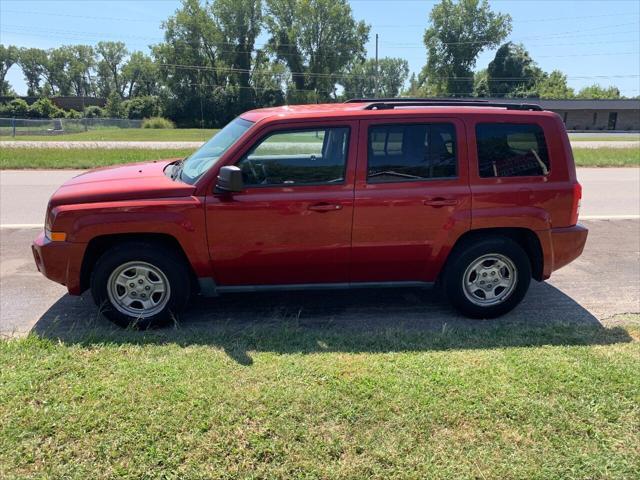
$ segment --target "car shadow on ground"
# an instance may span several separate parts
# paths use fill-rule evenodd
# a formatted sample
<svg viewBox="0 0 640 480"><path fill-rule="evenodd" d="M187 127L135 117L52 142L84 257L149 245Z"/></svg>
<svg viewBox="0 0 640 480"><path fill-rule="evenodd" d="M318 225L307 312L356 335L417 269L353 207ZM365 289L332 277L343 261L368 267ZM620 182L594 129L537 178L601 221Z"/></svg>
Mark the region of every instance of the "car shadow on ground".
<svg viewBox="0 0 640 480"><path fill-rule="evenodd" d="M272 293L232 294L213 299L197 298L172 326L144 332L120 329L103 318L87 293L81 297L63 296L38 320L31 332L36 335L69 344L92 345L104 343L145 344L212 345L223 349L231 358L244 365L251 365L250 351L267 351L280 353L425 351L432 350L515 347L523 346L608 344L633 341L627 331L619 327L607 328L594 316L568 296L548 283L535 283L521 305L507 316L492 320L469 320L455 313L443 299L439 290L399 289Z"/></svg>

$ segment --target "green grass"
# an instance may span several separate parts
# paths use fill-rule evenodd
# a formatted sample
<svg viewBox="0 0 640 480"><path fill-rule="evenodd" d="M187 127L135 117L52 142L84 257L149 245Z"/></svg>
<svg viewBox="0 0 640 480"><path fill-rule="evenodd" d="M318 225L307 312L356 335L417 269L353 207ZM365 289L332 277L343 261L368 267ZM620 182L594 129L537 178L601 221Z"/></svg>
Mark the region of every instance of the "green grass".
<svg viewBox="0 0 640 480"><path fill-rule="evenodd" d="M431 331L395 327L359 328L333 325L305 326L293 319L242 325L213 324L195 331L180 328L144 333L104 330L64 331L63 335L0 341L0 478L479 478L635 478L640 470L640 335L638 314L620 318L613 328L582 324L516 325L497 322Z"/></svg>
<svg viewBox="0 0 640 480"><path fill-rule="evenodd" d="M640 141L640 134L628 135L619 135L611 134L609 135L605 134L601 135L585 136L576 136L569 134L570 141L573 142L596 141L613 141L611 142L620 141Z"/></svg>
<svg viewBox="0 0 640 480"><path fill-rule="evenodd" d="M640 148L600 148L594 149L574 147L573 152L576 166L581 167L636 167L640 166Z"/></svg>
<svg viewBox="0 0 640 480"><path fill-rule="evenodd" d="M157 130L153 129L135 129L106 128L102 129L91 130L87 132L48 136L37 135L33 136L17 136L14 138L10 136L0 136L0 142L13 140L22 141L30 140L31 141L195 141L205 141L212 137L218 130L216 129L161 129Z"/></svg>
<svg viewBox="0 0 640 480"><path fill-rule="evenodd" d="M183 158L191 153L194 149L162 150L140 149L47 149L0 148L0 169L25 169L29 168L54 169L72 168L77 169L85 169L124 163L140 162L170 158Z"/></svg>

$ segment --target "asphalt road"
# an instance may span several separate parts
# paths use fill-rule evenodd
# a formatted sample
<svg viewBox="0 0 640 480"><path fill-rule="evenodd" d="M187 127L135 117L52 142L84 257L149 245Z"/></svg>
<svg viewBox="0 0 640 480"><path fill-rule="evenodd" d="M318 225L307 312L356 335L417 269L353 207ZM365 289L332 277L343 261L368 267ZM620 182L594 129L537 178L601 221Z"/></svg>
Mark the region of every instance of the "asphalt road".
<svg viewBox="0 0 640 480"><path fill-rule="evenodd" d="M605 325L615 314L640 311L640 169L579 169L579 176L584 188L582 220L591 231L584 254L575 262L554 274L549 282L534 283L524 303L511 314L485 324L572 322L582 325ZM4 171L0 173L0 334L23 334L31 330L62 336L88 328L110 328L109 324L100 318L89 296L73 297L67 296L65 288L47 280L36 271L29 246L42 224L46 200L60 183L78 172L68 171L20 172ZM206 328L214 323L243 324L253 322L294 321L301 325L343 325L347 328L379 328L390 326L439 329L465 325L471 322L460 317L433 291L391 289L361 291L230 295L216 299L199 299L180 319L183 328Z"/></svg>
<svg viewBox="0 0 640 480"><path fill-rule="evenodd" d="M43 225L45 208L49 198L62 183L83 171L80 170L0 170L0 225ZM640 216L640 168L580 168L578 172L579 181L583 184L583 196L581 214L583 219L598 217L614 218L634 216Z"/></svg>

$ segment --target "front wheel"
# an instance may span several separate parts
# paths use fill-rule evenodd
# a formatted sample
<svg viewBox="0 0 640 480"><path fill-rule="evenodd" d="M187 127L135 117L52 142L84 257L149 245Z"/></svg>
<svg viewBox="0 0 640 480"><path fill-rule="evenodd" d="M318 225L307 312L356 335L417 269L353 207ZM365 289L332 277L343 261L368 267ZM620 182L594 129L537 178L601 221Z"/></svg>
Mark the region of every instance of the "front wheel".
<svg viewBox="0 0 640 480"><path fill-rule="evenodd" d="M466 316L473 318L494 318L510 311L517 306L524 297L529 287L531 278L531 264L526 252L514 241L505 237L492 237L464 244L453 252L453 257L445 272L444 285L445 291L453 306Z"/></svg>
<svg viewBox="0 0 640 480"><path fill-rule="evenodd" d="M181 258L165 246L133 242L119 245L104 253L97 262L91 277L91 289L94 300L106 317L122 327L132 326L143 329L165 324L172 319L173 315L185 307L190 293L190 281L188 269Z"/></svg>

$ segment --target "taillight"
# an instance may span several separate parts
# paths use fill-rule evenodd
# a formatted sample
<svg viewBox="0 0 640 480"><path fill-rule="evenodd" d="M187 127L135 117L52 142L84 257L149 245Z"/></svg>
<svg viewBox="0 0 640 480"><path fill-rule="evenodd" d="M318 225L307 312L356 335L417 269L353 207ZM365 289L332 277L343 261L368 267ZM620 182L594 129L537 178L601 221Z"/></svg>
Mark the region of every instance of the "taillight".
<svg viewBox="0 0 640 480"><path fill-rule="evenodd" d="M571 221L571 225L576 225L578 222L579 213L582 195L582 188L580 184L576 183L573 187L573 197L572 208Z"/></svg>

